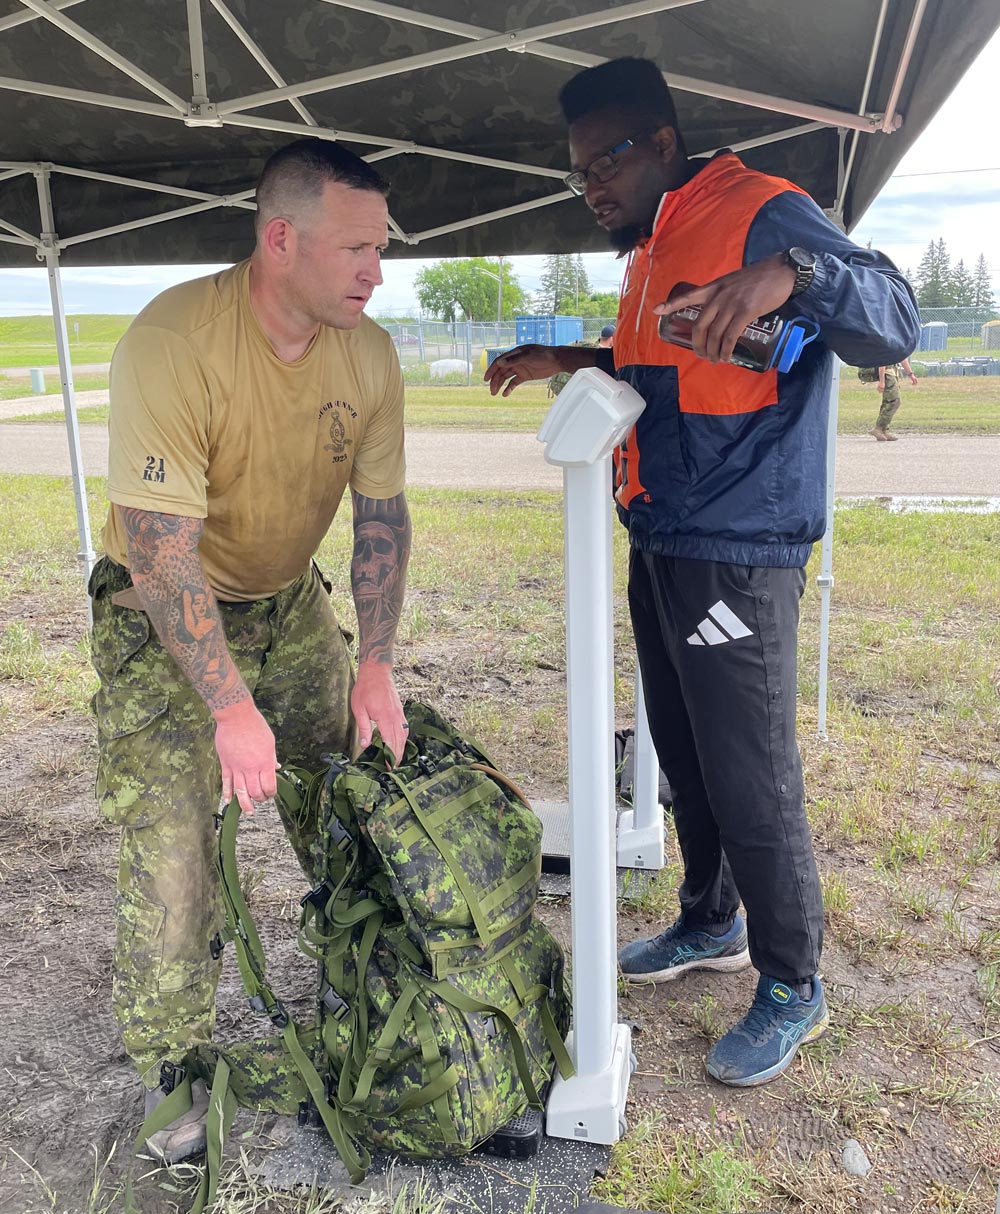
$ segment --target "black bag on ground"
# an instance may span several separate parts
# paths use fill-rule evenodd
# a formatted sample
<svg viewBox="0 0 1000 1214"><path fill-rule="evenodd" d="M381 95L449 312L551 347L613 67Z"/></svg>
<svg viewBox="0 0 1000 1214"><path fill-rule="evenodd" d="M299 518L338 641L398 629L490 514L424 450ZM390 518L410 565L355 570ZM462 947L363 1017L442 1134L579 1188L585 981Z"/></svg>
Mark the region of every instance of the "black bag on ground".
<svg viewBox="0 0 1000 1214"><path fill-rule="evenodd" d="M616 730L614 737L615 753L615 786L618 799L627 805L632 805L634 777L634 730L630 729ZM670 808L672 797L668 779L661 769L658 769L658 802L665 810Z"/></svg>

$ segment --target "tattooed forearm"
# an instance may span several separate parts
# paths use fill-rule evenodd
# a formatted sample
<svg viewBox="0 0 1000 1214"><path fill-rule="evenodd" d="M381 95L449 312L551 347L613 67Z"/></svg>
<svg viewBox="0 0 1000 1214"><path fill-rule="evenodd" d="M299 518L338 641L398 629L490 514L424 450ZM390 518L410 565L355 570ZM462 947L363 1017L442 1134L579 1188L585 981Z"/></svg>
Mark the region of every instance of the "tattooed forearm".
<svg viewBox="0 0 1000 1214"><path fill-rule="evenodd" d="M161 641L212 712L248 698L249 693L230 655L215 595L208 584L197 552L204 520L118 507L125 531L130 570L136 590Z"/></svg>
<svg viewBox="0 0 1000 1214"><path fill-rule="evenodd" d="M354 508L354 546L351 569L352 589L359 622L359 661L392 662L394 642L405 594L405 581L411 541L411 525L404 493L390 499L372 499L352 492Z"/></svg>

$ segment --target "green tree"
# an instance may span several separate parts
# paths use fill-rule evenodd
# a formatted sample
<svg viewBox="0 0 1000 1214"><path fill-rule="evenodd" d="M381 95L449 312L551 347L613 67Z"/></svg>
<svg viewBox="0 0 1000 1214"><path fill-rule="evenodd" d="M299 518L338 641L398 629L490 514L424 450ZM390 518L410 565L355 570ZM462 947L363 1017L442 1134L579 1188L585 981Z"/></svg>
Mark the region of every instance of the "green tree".
<svg viewBox="0 0 1000 1214"><path fill-rule="evenodd" d="M985 256L981 253L977 260L973 276L972 306L988 309L992 312L995 306L991 279Z"/></svg>
<svg viewBox="0 0 1000 1214"><path fill-rule="evenodd" d="M418 300L424 313L444 321L469 320L496 320L499 297L502 317L509 319L526 310L527 297L513 270L501 260L478 258L444 260L420 269L414 280ZM502 293L499 280L502 275Z"/></svg>
<svg viewBox="0 0 1000 1214"><path fill-rule="evenodd" d="M919 264L914 281L918 302L923 307L936 307L949 306L952 302L950 261L943 237L936 241L931 240Z"/></svg>
<svg viewBox="0 0 1000 1214"><path fill-rule="evenodd" d="M964 259L959 259L951 276L950 291L952 304L957 307L972 307L974 300L974 280L972 274L965 268Z"/></svg>
<svg viewBox="0 0 1000 1214"><path fill-rule="evenodd" d="M591 294L591 288L581 254L548 255L542 275L540 288L535 300L542 310L558 314L582 315L579 309Z"/></svg>
<svg viewBox="0 0 1000 1214"><path fill-rule="evenodd" d="M617 315L619 303L619 292L594 292L586 299L581 299L579 309L575 314L587 318L613 318Z"/></svg>

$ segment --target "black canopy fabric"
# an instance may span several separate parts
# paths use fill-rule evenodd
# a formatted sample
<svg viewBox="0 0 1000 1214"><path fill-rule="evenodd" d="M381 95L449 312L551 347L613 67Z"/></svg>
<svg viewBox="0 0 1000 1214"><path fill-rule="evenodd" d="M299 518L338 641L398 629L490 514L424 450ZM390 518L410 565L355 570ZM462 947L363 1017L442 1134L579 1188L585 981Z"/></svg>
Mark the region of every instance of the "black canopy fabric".
<svg viewBox="0 0 1000 1214"><path fill-rule="evenodd" d="M568 168L565 132L555 99L559 88L579 67L626 54L656 59L675 88L681 125L692 154L733 145L751 166L790 177L852 227L1000 21L998 0L649 0L596 7L578 0L413 0L396 6L376 0L0 0L0 265L35 265L40 222L34 165L49 164L57 249L62 265L224 262L242 258L251 247L252 185L267 154L301 133L339 136L360 154L375 157L392 185L393 257L532 253L603 248L604 239L581 201L568 195L559 178ZM87 235L188 207L204 208L177 218L86 239ZM80 175L80 171L136 180L182 192L178 196ZM204 196L227 196L237 204L218 207Z"/></svg>

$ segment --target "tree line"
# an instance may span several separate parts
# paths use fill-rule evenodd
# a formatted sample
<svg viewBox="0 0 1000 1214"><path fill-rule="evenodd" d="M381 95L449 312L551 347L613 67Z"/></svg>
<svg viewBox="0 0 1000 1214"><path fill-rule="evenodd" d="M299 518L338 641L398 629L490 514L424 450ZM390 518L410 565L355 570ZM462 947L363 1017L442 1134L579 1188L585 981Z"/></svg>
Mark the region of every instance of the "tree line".
<svg viewBox="0 0 1000 1214"><path fill-rule="evenodd" d="M595 291L588 278L582 256L566 254L547 256L539 289L532 293L522 287L513 269L504 258L474 258L442 260L420 270L414 280L417 298L424 314L443 321L469 320L473 321L512 320L516 315L555 314L605 318L617 315L619 299L618 292Z"/></svg>
<svg viewBox="0 0 1000 1214"><path fill-rule="evenodd" d="M972 270L966 267L963 258L952 264L944 239L930 240L914 275L908 275L916 293L919 305L924 308L941 307L959 307L983 309L992 313L995 305L988 265L984 255L980 254Z"/></svg>

